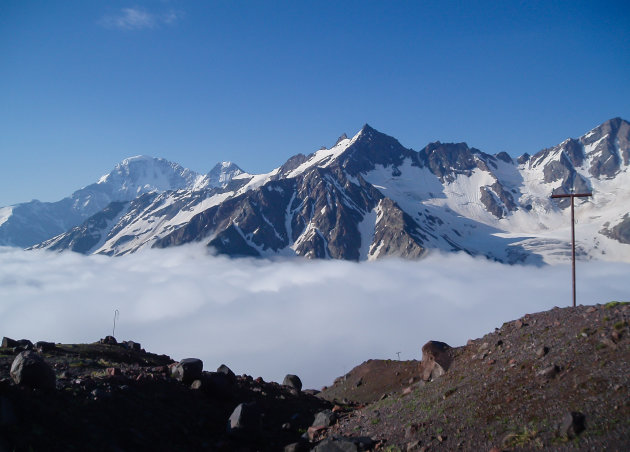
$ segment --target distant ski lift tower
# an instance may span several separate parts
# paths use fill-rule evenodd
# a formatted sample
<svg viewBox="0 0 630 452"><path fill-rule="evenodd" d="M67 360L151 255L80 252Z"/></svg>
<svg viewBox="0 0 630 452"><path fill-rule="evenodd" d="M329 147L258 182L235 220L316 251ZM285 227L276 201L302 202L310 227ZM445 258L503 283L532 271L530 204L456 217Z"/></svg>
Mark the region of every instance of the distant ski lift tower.
<svg viewBox="0 0 630 452"><path fill-rule="evenodd" d="M562 194L552 195L551 198L571 198L571 226L572 248L572 285L573 303L573 307L577 306L576 305L576 283L575 260L575 232L574 223L575 225L574 216L574 199L577 197L588 197L592 196L592 193L573 193L569 194Z"/></svg>

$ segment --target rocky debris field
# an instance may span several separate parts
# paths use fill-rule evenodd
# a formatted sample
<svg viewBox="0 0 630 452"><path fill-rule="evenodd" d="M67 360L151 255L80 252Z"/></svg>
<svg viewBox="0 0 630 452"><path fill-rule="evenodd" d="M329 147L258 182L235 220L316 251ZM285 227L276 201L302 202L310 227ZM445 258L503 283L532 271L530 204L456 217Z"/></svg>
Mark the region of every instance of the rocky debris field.
<svg viewBox="0 0 630 452"><path fill-rule="evenodd" d="M330 403L313 395L314 391L301 391L300 377L288 375L284 385L245 375L237 376L224 364L215 372L202 371L203 363L196 358L185 359L178 363L166 356L144 352L139 345L118 344L109 336L100 343L67 345L4 339L0 353L0 451L58 451L216 450L220 451L281 450L288 445L300 442L319 411L332 408Z"/></svg>
<svg viewBox="0 0 630 452"><path fill-rule="evenodd" d="M508 322L487 335L455 349L440 341L429 341L422 347L423 361L369 360L321 390L303 390L299 376L288 374L281 384L245 375L237 376L224 364L214 372L203 371L203 363L194 357L175 362L167 356L148 353L133 341L118 343L111 335L94 344L59 344L4 338L0 350L0 451L98 450L109 451L160 450L274 451L316 451L321 452L375 450L398 451L607 450L630 451L630 304L614 302L603 305L556 308Z"/></svg>

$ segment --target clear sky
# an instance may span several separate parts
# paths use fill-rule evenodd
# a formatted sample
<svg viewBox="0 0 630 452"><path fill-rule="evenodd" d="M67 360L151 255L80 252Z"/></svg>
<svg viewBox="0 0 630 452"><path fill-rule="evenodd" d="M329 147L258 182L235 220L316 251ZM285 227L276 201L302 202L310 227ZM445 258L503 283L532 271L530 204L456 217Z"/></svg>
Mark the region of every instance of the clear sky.
<svg viewBox="0 0 630 452"><path fill-rule="evenodd" d="M220 160L232 160L248 172L267 172L298 152L308 153L333 144L341 133L354 134L365 123L400 140L403 145L419 150L431 141L464 141L486 152L530 153L582 134L614 116L630 119L630 2L626 1L342 1L141 1L55 1L3 0L0 4L0 206L36 199L55 201L96 180L126 156L144 154L168 159L203 173Z"/></svg>

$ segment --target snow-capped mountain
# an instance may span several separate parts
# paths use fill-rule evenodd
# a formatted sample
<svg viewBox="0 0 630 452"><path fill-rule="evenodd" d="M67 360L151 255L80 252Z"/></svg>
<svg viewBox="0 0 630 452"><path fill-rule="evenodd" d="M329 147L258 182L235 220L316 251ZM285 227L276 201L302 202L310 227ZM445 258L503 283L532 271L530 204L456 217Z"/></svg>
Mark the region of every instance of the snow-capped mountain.
<svg viewBox="0 0 630 452"><path fill-rule="evenodd" d="M506 262L540 263L562 261L570 258L570 215L566 200L550 200L551 194L592 190L593 198L576 200L577 234L579 257L630 261L630 173L628 169L630 146L630 123L618 118L608 121L578 139L571 139L531 156L525 154L515 161L506 153L489 155L464 143L431 143L418 152L403 147L398 141L366 125L352 138L343 135L331 149L324 148L307 156L300 153L268 174L252 175L238 170L217 185L199 183L191 189L147 193L126 202L113 204L79 226L38 246L55 250L70 249L81 252L120 255L148 247L168 247L190 242L203 242L218 252L234 256L298 255L313 258L368 260L389 256L416 258L431 250L462 251Z"/></svg>
<svg viewBox="0 0 630 452"><path fill-rule="evenodd" d="M76 191L72 195L57 202L42 202L35 200L26 203L0 208L0 245L27 247L41 242L65 232L106 208L108 213L113 210L107 206L113 202L130 201L145 193L162 192L174 190L210 187L221 187L227 184L234 175L243 173L237 166L229 162L220 163L206 175L202 175L161 158L155 158L144 156L136 156L124 160L115 166L112 171L101 177L99 181Z"/></svg>

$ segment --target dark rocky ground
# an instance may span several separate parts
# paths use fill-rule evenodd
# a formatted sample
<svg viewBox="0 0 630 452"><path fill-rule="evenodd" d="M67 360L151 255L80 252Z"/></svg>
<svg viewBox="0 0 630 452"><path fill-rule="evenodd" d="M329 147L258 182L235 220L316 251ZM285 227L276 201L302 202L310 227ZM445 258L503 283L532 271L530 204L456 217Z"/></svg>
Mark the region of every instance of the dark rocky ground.
<svg viewBox="0 0 630 452"><path fill-rule="evenodd" d="M323 451L390 450L496 451L501 450L630 450L630 305L626 303L562 308L525 316L457 349L436 343L424 347L423 362L367 360L318 394L246 376L234 376L229 369L198 373L196 361L175 363L169 357L145 352L133 344L35 344L39 356L53 370L48 375L44 369L39 379L27 376L19 385L10 371L13 361L28 345L7 342L0 350L0 451L96 450L111 451L157 450L310 450Z"/></svg>

